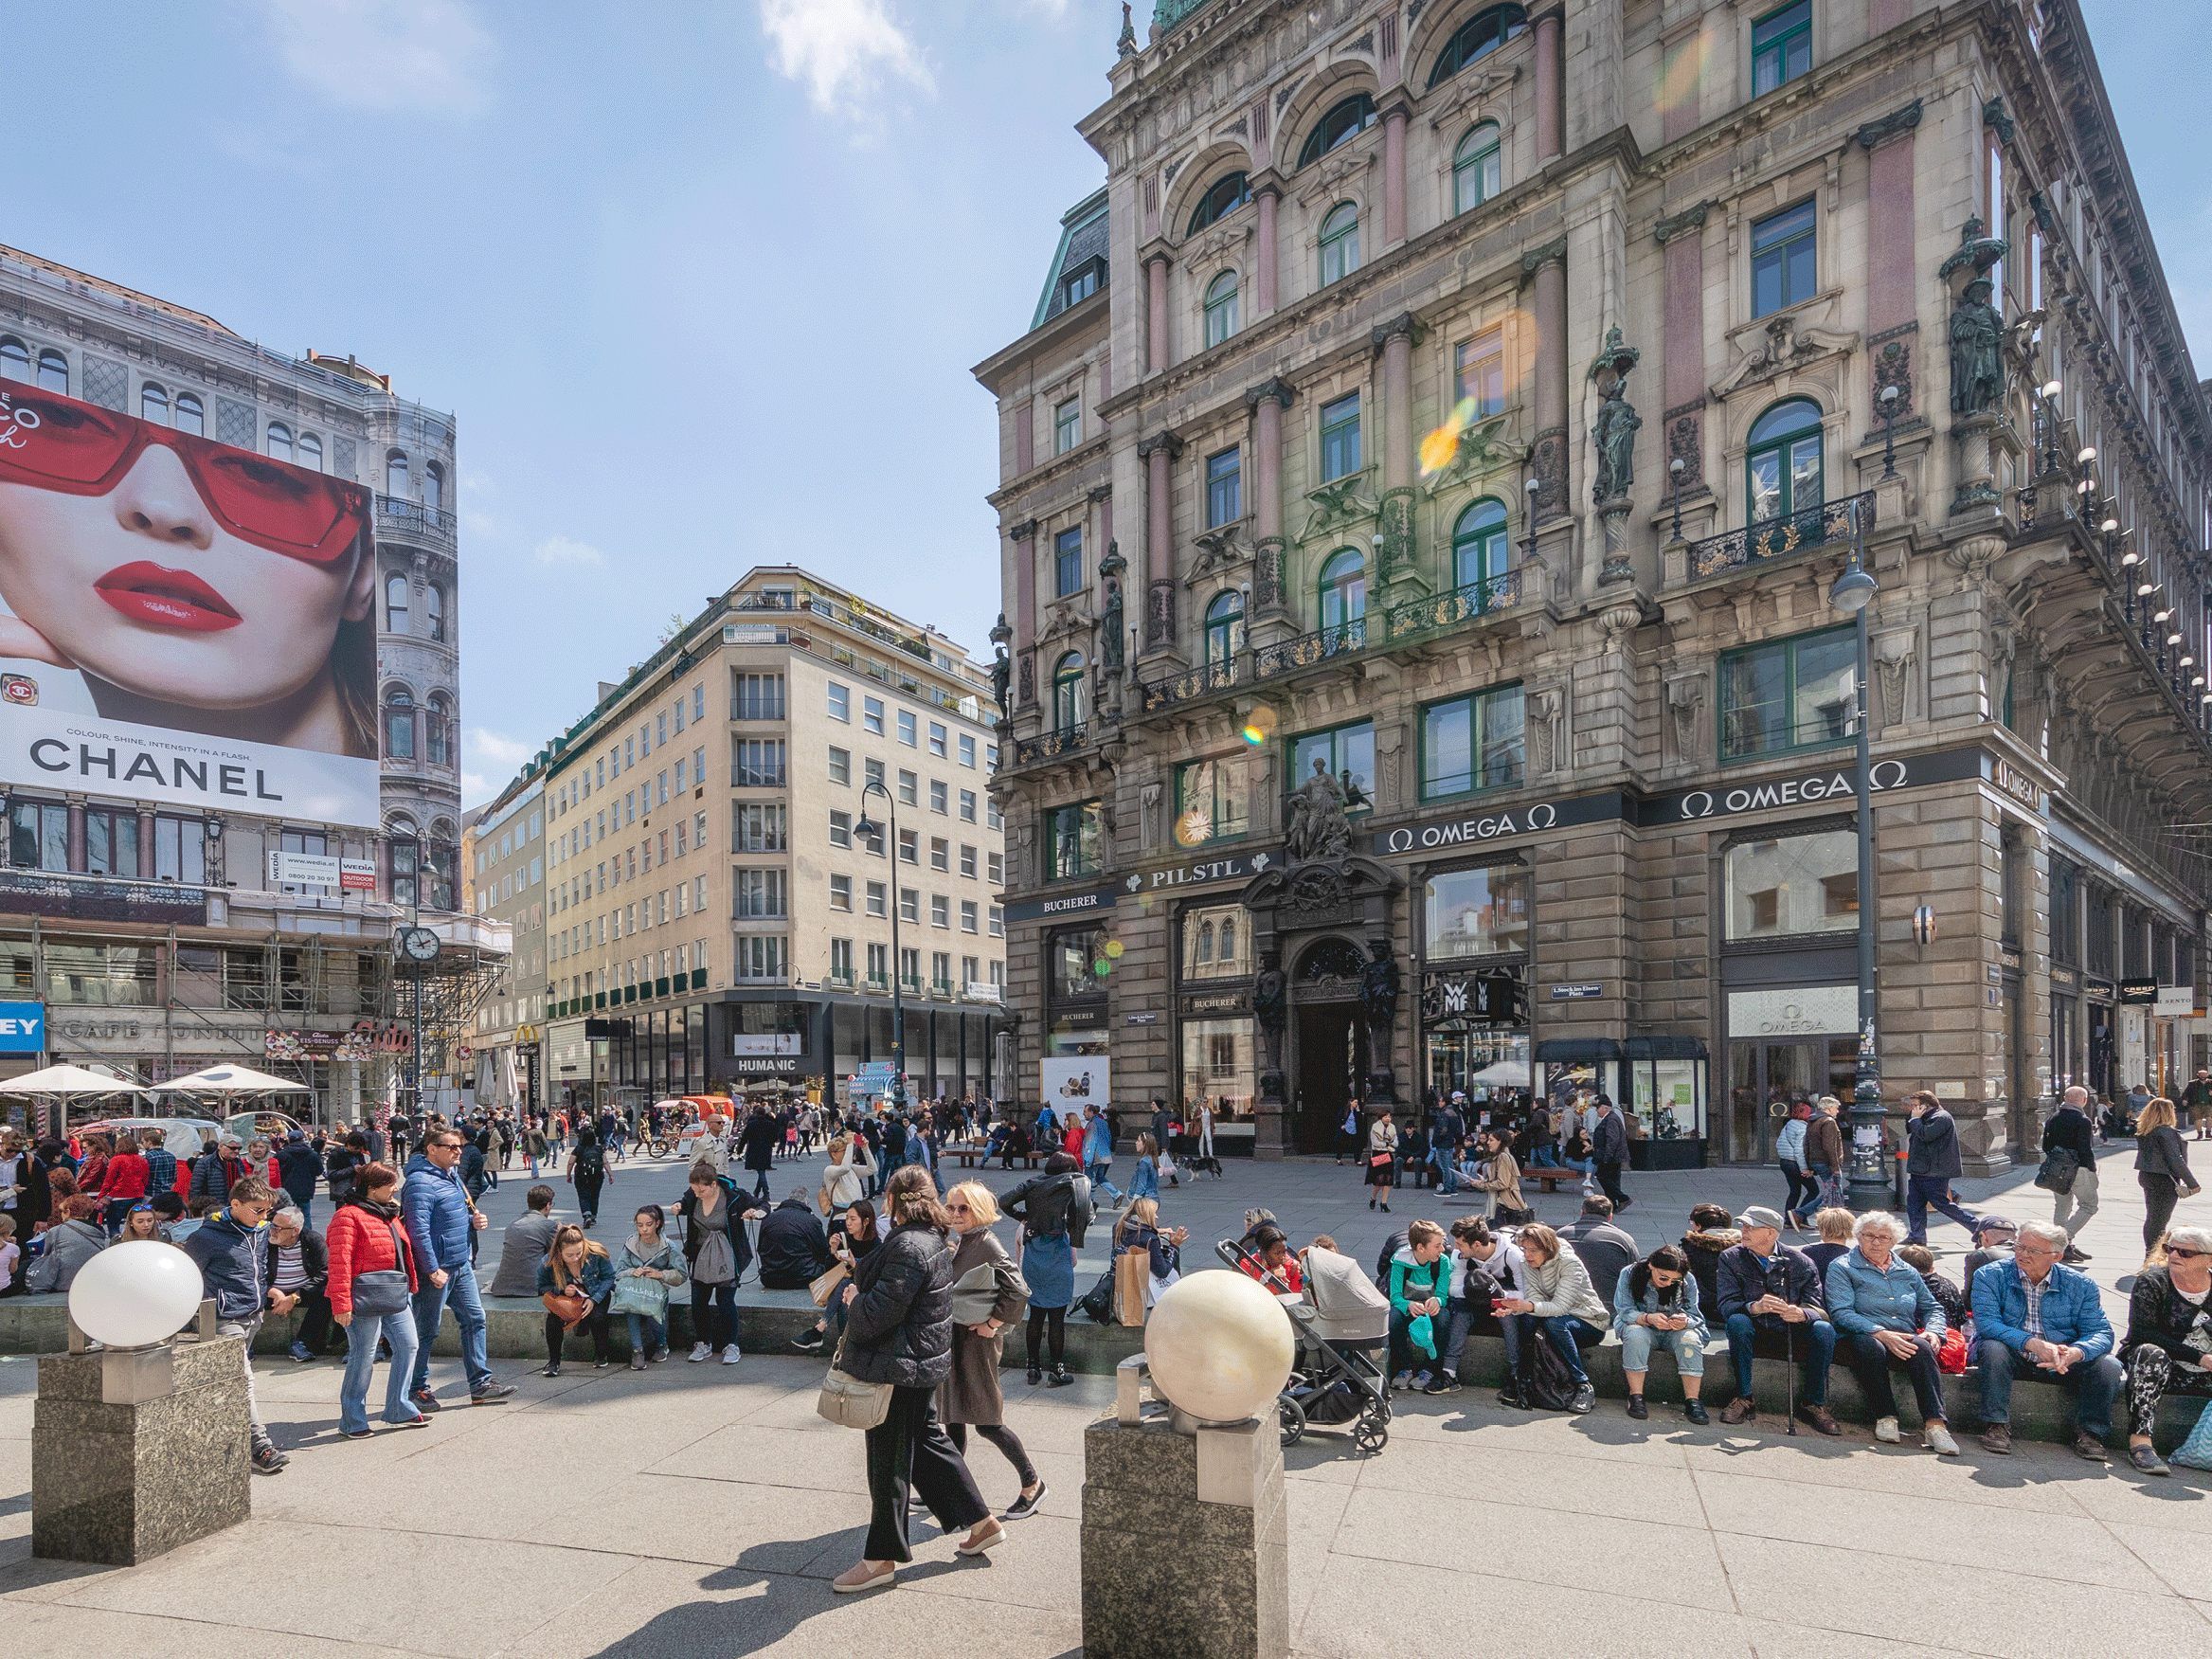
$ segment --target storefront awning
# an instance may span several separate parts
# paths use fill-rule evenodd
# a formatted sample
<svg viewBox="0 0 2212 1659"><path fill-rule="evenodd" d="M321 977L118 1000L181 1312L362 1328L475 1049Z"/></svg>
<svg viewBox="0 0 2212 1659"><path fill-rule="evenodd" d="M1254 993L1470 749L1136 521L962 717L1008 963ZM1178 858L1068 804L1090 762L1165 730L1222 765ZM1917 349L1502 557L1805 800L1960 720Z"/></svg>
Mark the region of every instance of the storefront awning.
<svg viewBox="0 0 2212 1659"><path fill-rule="evenodd" d="M1658 1035L1628 1037L1622 1046L1622 1056L1628 1059L1704 1060L1709 1056L1703 1039L1682 1035Z"/></svg>
<svg viewBox="0 0 2212 1659"><path fill-rule="evenodd" d="M1623 1052L1620 1042L1605 1037L1547 1039L1536 1045L1536 1059L1540 1062L1565 1063L1612 1061L1622 1057Z"/></svg>

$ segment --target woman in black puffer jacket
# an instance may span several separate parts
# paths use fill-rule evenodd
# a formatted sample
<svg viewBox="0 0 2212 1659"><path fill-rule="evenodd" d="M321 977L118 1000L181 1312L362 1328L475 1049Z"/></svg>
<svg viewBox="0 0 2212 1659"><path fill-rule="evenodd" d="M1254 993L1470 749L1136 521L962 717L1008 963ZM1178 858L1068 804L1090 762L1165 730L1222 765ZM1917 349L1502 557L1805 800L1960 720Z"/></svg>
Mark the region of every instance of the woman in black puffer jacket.
<svg viewBox="0 0 2212 1659"><path fill-rule="evenodd" d="M970 1528L956 1554L979 1557L1003 1539L1006 1529L986 1506L960 1452L936 1419L934 1392L951 1372L953 1258L949 1222L926 1168L908 1163L892 1174L883 1196L891 1231L857 1267L846 1292L846 1326L836 1364L858 1380L893 1385L885 1421L865 1434L872 1517L862 1560L832 1581L835 1592L851 1593L890 1585L898 1563L912 1560L907 1534L909 1487L930 1509L943 1532Z"/></svg>

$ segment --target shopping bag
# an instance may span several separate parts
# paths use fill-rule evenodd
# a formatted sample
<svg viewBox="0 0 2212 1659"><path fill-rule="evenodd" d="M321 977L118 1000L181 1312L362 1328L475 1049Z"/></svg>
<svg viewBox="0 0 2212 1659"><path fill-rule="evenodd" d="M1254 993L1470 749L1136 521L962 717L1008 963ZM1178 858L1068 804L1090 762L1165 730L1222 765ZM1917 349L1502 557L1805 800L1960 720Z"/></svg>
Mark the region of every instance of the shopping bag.
<svg viewBox="0 0 2212 1659"><path fill-rule="evenodd" d="M1139 1327L1144 1325L1150 1275L1149 1254L1144 1250L1130 1250L1115 1259L1115 1303L1119 1324L1124 1326Z"/></svg>

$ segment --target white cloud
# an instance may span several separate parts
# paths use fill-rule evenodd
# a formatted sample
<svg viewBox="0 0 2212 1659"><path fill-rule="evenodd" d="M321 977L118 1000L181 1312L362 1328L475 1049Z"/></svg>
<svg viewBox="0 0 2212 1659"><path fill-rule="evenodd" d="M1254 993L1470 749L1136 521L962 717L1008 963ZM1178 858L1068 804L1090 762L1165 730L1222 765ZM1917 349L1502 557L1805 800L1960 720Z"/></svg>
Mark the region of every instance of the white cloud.
<svg viewBox="0 0 2212 1659"><path fill-rule="evenodd" d="M761 22L770 45L770 63L778 74L806 85L812 102L826 114L851 110L857 99L874 91L887 76L907 81L927 92L934 82L915 43L887 10L887 0L760 0Z"/></svg>
<svg viewBox="0 0 2212 1659"><path fill-rule="evenodd" d="M468 0L257 0L286 68L300 81L343 106L364 109L470 113L482 105L487 96L485 80L494 53L494 40Z"/></svg>
<svg viewBox="0 0 2212 1659"><path fill-rule="evenodd" d="M554 535L539 541L533 553L539 563L550 566L596 566L604 564L604 555L595 547L579 539L565 535Z"/></svg>
<svg viewBox="0 0 2212 1659"><path fill-rule="evenodd" d="M537 750L538 745L481 727L464 727L462 740L461 795L464 804L472 807L490 802Z"/></svg>

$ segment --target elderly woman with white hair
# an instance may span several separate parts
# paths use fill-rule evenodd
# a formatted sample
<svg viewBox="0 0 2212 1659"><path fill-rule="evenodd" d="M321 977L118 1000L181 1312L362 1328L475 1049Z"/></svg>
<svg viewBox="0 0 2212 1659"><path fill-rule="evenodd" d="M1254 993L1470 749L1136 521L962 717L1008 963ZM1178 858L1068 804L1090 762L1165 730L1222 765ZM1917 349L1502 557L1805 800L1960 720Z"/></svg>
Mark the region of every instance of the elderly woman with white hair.
<svg viewBox="0 0 2212 1659"><path fill-rule="evenodd" d="M1946 1328L1942 1311L1921 1273L1894 1254L1904 1229L1895 1217L1878 1211L1861 1216L1855 1225L1855 1247L1830 1264L1825 1274L1826 1303L1845 1353L1877 1416L1875 1434L1877 1441L1893 1445L1901 1440L1892 1372L1902 1367L1910 1377L1922 1420L1924 1445L1939 1455L1957 1455L1959 1448L1949 1429L1936 1354Z"/></svg>
<svg viewBox="0 0 2212 1659"><path fill-rule="evenodd" d="M2193 1381L2201 1388L2212 1383L2212 1228L2174 1227L2167 1235L2164 1265L2146 1266L2137 1273L2131 1292L2128 1326L2119 1348L2127 1378L2130 1460L2138 1470L2156 1476L2171 1472L2154 1450L2153 1435L2159 1405L2167 1392Z"/></svg>

